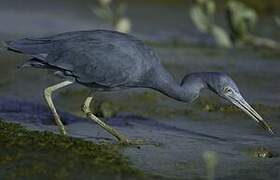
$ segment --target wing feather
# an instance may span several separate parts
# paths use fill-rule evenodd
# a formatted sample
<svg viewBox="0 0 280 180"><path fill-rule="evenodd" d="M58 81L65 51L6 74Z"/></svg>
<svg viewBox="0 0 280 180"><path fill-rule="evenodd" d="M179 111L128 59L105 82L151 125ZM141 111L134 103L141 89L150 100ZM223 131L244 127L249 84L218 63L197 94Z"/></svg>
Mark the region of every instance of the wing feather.
<svg viewBox="0 0 280 180"><path fill-rule="evenodd" d="M115 32L113 31L98 30L94 31L74 32L61 34L44 38L32 39L28 38L7 42L9 49L30 55L39 59L50 66L59 68L69 72L80 82L86 84L98 84L107 87L111 87L135 85L141 81L144 74L149 71L159 63L159 60L150 48L146 47L143 42L129 35Z"/></svg>

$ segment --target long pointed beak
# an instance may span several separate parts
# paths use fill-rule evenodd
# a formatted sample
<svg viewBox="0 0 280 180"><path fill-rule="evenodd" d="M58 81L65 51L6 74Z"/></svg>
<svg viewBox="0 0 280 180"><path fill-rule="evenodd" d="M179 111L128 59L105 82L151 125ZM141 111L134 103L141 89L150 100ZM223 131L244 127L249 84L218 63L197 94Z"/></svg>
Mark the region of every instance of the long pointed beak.
<svg viewBox="0 0 280 180"><path fill-rule="evenodd" d="M250 106L244 99L241 95L236 95L233 97L228 97L228 98L232 103L243 111L251 117L261 126L266 130L272 135L274 134L274 133L266 121Z"/></svg>

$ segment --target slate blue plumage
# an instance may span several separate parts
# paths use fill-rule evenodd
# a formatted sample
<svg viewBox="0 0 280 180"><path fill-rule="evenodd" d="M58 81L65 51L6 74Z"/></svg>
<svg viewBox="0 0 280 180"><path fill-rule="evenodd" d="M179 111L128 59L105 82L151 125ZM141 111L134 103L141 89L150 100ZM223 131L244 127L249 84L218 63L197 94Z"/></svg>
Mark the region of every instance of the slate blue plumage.
<svg viewBox="0 0 280 180"><path fill-rule="evenodd" d="M94 30L92 31L83 31L69 32L43 38L28 38L6 42L8 49L17 52L29 55L33 58L26 62L24 66L31 66L33 67L51 69L62 73L65 78L71 78L76 82L84 85L94 90L106 91L140 87L149 88L156 90L174 99L185 102L190 102L196 99L203 88L209 89L217 94L233 103L253 118L271 133L272 131L267 124L242 97L234 81L227 75L223 73L211 72L203 72L188 74L182 79L181 83L177 83L170 74L161 64L158 57L151 48L147 46L140 40L131 35L107 30Z"/></svg>

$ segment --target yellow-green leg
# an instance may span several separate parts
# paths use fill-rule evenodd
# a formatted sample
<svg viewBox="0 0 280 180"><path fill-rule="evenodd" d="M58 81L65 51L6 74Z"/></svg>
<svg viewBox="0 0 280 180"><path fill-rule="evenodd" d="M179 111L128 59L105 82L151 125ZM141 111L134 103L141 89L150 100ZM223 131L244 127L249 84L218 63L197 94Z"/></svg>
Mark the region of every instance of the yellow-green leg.
<svg viewBox="0 0 280 180"><path fill-rule="evenodd" d="M123 135L121 134L115 129L111 127L105 123L93 114L90 109L90 105L93 99L93 97L91 96L89 97L87 97L82 107L82 111L86 114L89 119L94 121L96 123L103 128L112 135L117 138L118 141L123 144L129 144L129 140Z"/></svg>
<svg viewBox="0 0 280 180"><path fill-rule="evenodd" d="M74 82L69 81L66 81L62 82L53 86L51 86L45 89L44 92L44 96L52 113L54 117L54 119L57 125L59 126L61 134L66 135L67 133L63 124L61 121L59 116L57 112L53 102L52 99L52 93L57 90L64 87L69 85L73 83Z"/></svg>

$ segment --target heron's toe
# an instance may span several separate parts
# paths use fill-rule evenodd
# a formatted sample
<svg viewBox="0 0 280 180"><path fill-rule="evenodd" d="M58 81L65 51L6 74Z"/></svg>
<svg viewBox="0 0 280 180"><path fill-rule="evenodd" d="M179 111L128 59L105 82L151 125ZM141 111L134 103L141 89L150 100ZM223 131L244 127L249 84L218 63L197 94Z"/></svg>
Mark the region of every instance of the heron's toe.
<svg viewBox="0 0 280 180"><path fill-rule="evenodd" d="M144 145L145 143L145 141L141 139L136 139L128 140L129 139L120 141L120 144L123 145Z"/></svg>
<svg viewBox="0 0 280 180"><path fill-rule="evenodd" d="M68 134L64 127L62 128L60 128L60 134L63 135L67 136Z"/></svg>

